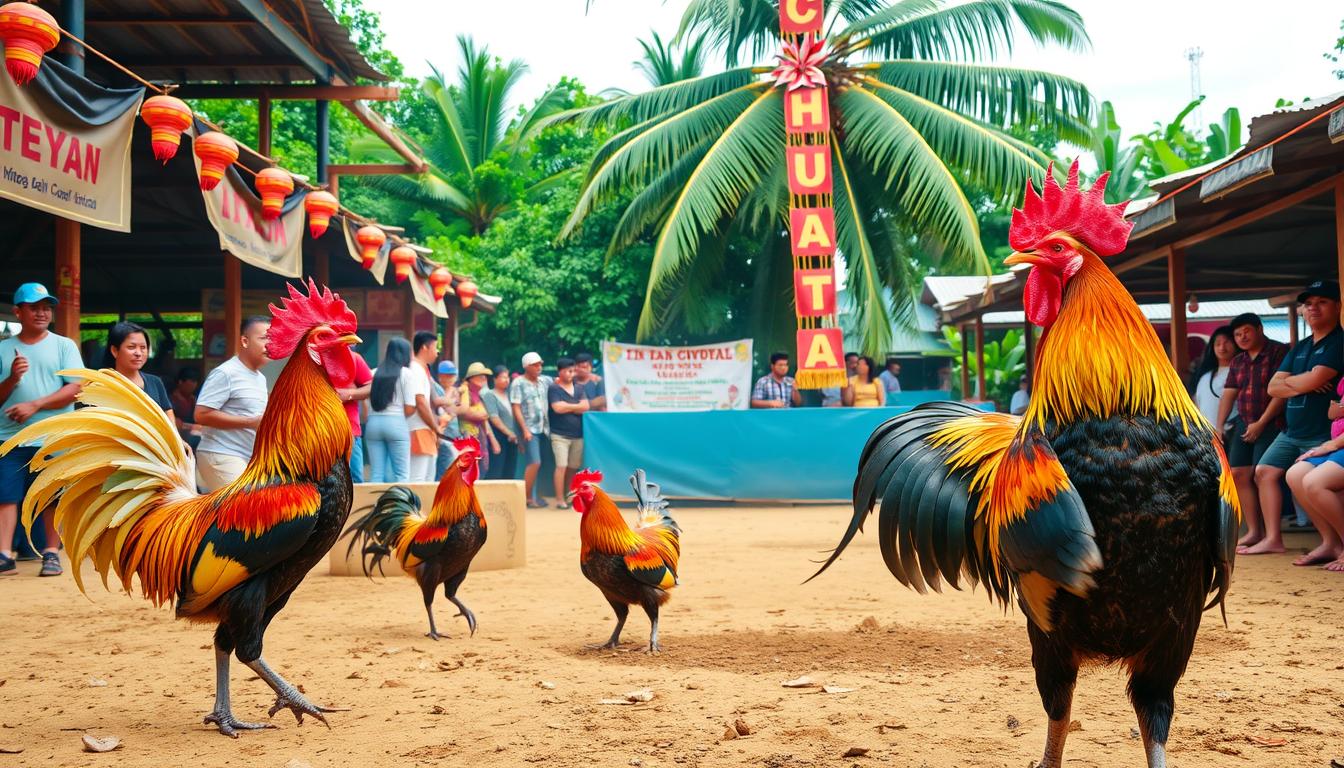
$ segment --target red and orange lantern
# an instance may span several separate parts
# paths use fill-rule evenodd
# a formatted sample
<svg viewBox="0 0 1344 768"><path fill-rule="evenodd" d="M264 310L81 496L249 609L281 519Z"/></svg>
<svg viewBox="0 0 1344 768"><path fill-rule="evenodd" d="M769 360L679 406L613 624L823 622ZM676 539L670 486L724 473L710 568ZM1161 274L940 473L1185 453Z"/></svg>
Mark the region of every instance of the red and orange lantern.
<svg viewBox="0 0 1344 768"><path fill-rule="evenodd" d="M476 284L469 280L464 280L458 284L456 291L463 308L468 308L478 293L478 288Z"/></svg>
<svg viewBox="0 0 1344 768"><path fill-rule="evenodd" d="M287 172L279 168L270 167L264 169L257 174L255 185L262 201L262 215L264 219L273 220L279 217L286 198L294 189L293 177Z"/></svg>
<svg viewBox="0 0 1344 768"><path fill-rule="evenodd" d="M60 28L55 18L37 6L24 2L11 2L0 7L0 38L4 44L5 65L9 74L17 85L22 86L30 82L38 73L43 56L57 45L60 39Z"/></svg>
<svg viewBox="0 0 1344 768"><path fill-rule="evenodd" d="M200 188L204 191L213 190L221 180L226 170L239 157L239 148L233 140L221 132L209 132L199 135L194 141L193 148L196 156L201 161L200 176Z"/></svg>
<svg viewBox="0 0 1344 768"><path fill-rule="evenodd" d="M306 196L304 203L309 222L310 232L314 240L320 237L327 231L331 217L339 211L339 202L335 196L325 190L317 190Z"/></svg>
<svg viewBox="0 0 1344 768"><path fill-rule="evenodd" d="M446 267L439 265L434 268L428 276L428 280L432 288L435 300L442 300L446 294L451 284L453 277L451 273Z"/></svg>
<svg viewBox="0 0 1344 768"><path fill-rule="evenodd" d="M152 147L155 158L164 163L173 158L178 150L182 134L192 123L192 112L186 103L179 99L166 95L156 95L146 100L141 107L140 115L151 130Z"/></svg>
<svg viewBox="0 0 1344 768"><path fill-rule="evenodd" d="M362 267L367 270L372 270L380 250L386 241L386 234L379 228L371 225L367 225L360 228L356 234L356 240L360 247L361 251Z"/></svg>
<svg viewBox="0 0 1344 768"><path fill-rule="evenodd" d="M394 266L395 274L398 283L404 282L410 277L412 268L418 259L416 252L408 246L402 245L393 249L390 254L390 259Z"/></svg>

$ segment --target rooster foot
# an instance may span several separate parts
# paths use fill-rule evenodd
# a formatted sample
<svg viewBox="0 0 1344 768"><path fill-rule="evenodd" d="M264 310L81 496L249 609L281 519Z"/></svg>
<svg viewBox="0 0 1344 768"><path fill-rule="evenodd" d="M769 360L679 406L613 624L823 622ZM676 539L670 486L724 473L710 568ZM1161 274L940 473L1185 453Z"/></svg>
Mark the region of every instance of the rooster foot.
<svg viewBox="0 0 1344 768"><path fill-rule="evenodd" d="M662 648L660 644L656 642L651 642L647 649L647 653L650 655L661 655L662 651Z"/></svg>
<svg viewBox="0 0 1344 768"><path fill-rule="evenodd" d="M582 647L587 650L619 650L619 643L615 641L608 641L610 642L599 644L586 644Z"/></svg>
<svg viewBox="0 0 1344 768"><path fill-rule="evenodd" d="M330 728L329 724L323 714L337 710L320 707L312 703L296 690L291 688L277 694L276 700L268 711L268 715L272 717L282 709L288 709L293 712L298 723L302 725L304 713L310 715Z"/></svg>
<svg viewBox="0 0 1344 768"><path fill-rule="evenodd" d="M442 638L447 638L447 635L441 635L435 631L431 631L424 635L428 638L436 641Z"/></svg>
<svg viewBox="0 0 1344 768"><path fill-rule="evenodd" d="M229 711L213 711L204 718L203 723L209 725L216 725L220 733L231 738L240 738L238 731L249 730L273 729L278 726L268 723L255 723L239 721Z"/></svg>
<svg viewBox="0 0 1344 768"><path fill-rule="evenodd" d="M454 617L464 617L469 625L470 635L474 637L475 632L477 628L477 624L475 616L470 610L463 607L460 613L455 614Z"/></svg>

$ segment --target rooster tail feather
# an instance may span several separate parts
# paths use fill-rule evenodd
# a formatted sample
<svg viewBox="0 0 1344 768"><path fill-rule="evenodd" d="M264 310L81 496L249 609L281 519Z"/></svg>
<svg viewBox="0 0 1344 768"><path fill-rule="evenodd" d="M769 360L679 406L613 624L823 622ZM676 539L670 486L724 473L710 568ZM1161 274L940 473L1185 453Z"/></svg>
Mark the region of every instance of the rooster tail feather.
<svg viewBox="0 0 1344 768"><path fill-rule="evenodd" d="M37 515L49 509L65 543L77 586L84 591L81 565L89 556L106 584L112 571L129 592L133 576L139 575L144 595L159 604L172 600L180 586L182 574L199 540L190 535L199 528L200 517L191 507L167 520L152 514L166 503L196 499L194 464L166 413L141 389L113 370L60 370L60 376L82 380L83 388L77 398L86 407L29 425L0 447L0 455L22 445L42 444L30 467L37 475L23 503L22 521L30 531Z"/></svg>
<svg viewBox="0 0 1344 768"><path fill-rule="evenodd" d="M636 499L639 516L638 527L642 528L662 525L669 528L679 535L682 530L667 510L670 505L667 499L662 496L660 486L647 480L646 473L641 469L636 469L630 480Z"/></svg>
<svg viewBox="0 0 1344 768"><path fill-rule="evenodd" d="M358 546L361 552L361 562L365 575L371 578L374 568L382 572L382 561L402 549L403 535L408 527L413 527L421 520L419 496L408 487L397 485L384 492L372 507L365 507L360 510L361 516L353 522L343 535L352 537L346 553L347 560Z"/></svg>

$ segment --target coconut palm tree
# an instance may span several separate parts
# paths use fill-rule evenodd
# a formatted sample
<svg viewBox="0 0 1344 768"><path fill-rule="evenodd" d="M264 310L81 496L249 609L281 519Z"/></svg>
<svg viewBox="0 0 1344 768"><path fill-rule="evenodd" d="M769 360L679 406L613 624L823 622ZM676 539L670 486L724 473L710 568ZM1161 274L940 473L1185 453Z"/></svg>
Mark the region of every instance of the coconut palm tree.
<svg viewBox="0 0 1344 768"><path fill-rule="evenodd" d="M497 218L507 212L520 197L555 182L551 178L529 188L517 187L519 164L525 160L521 154L540 127L543 119L561 110L566 95L564 86L552 87L524 114L510 125L510 94L529 67L519 59L503 63L491 57L486 46L478 47L470 37L460 35L457 39L462 61L452 84L440 70L431 65L432 74L421 85L434 110L428 138L420 148L429 165L424 173L411 176L372 177L369 181L402 198L434 210L452 228L479 235ZM357 144L357 151L363 159L399 163L382 141L370 140Z"/></svg>
<svg viewBox="0 0 1344 768"><path fill-rule="evenodd" d="M634 63L635 68L642 72L652 87L657 87L701 76L704 68L706 37L698 36L680 46L680 52L676 40L665 43L656 31L651 31L652 40L638 40L644 55Z"/></svg>
<svg viewBox="0 0 1344 768"><path fill-rule="evenodd" d="M979 184L1004 202L1019 195L1026 177L1040 177L1049 159L1041 151L1005 132L1011 124L1053 128L1061 139L1087 146L1091 98L1084 85L1067 77L1028 69L975 63L1008 52L1019 30L1035 41L1080 49L1090 44L1078 13L1053 0L970 0L948 6L938 0L835 0L828 4L827 39L820 67L829 86L837 238L866 351L883 353L893 320L907 320L917 277L910 253L939 253L944 268L988 270L978 233L977 213L962 185ZM653 231L656 243L639 330L641 337L658 332L672 316L694 311L700 293L728 256L751 259L762 322L780 333L791 328L791 276L787 242L787 208L782 91L768 76L770 64L750 65L778 48L778 0L693 0L683 18L682 33L704 32L724 55L730 68L555 117L612 125L616 132L593 158L576 208L560 236L567 237L602 203L633 194L609 245L613 255ZM759 244L750 256L724 246L737 235ZM884 286L892 292L890 304L881 299Z"/></svg>

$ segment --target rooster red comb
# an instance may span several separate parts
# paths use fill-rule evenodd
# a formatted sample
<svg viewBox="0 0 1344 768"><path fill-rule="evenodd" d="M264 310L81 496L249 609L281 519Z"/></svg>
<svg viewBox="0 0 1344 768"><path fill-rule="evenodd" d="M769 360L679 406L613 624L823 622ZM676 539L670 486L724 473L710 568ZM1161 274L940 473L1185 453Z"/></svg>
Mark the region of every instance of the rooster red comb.
<svg viewBox="0 0 1344 768"><path fill-rule="evenodd" d="M307 282L308 294L304 294L292 284L288 284L289 297L282 299L283 308L270 304L269 309L273 318L266 351L269 358L282 359L292 354L306 333L314 327L325 324L337 333L342 335L355 333L358 326L356 315L340 297L324 286L321 292L310 277Z"/></svg>
<svg viewBox="0 0 1344 768"><path fill-rule="evenodd" d="M479 455L481 452L481 447L479 441L473 437L458 439L453 441L454 448L460 453L470 450Z"/></svg>
<svg viewBox="0 0 1344 768"><path fill-rule="evenodd" d="M595 470L588 469L576 473L571 483L571 491L576 491L586 484L601 484L603 477L602 472Z"/></svg>
<svg viewBox="0 0 1344 768"><path fill-rule="evenodd" d="M1037 194L1029 178L1026 183L1025 199L1022 207L1013 211L1009 235L1010 246L1016 251L1028 251L1053 232L1065 232L1081 242L1099 256L1112 256L1124 250L1133 224L1122 217L1127 202L1111 205L1104 203L1104 190L1110 173L1103 173L1086 193L1079 188L1078 163L1075 159L1070 168L1066 184L1062 189L1053 178L1053 162L1047 171L1041 194Z"/></svg>

